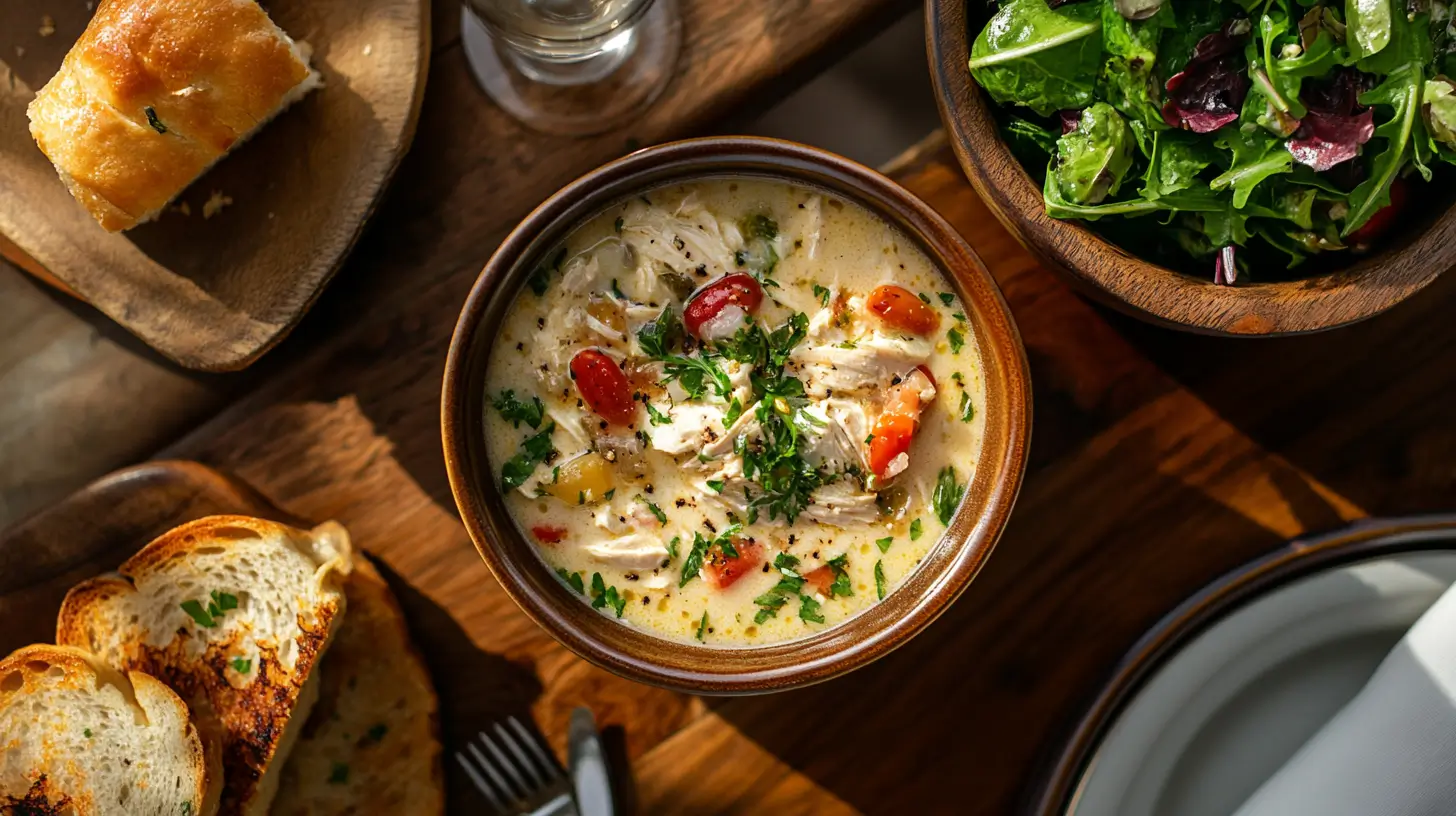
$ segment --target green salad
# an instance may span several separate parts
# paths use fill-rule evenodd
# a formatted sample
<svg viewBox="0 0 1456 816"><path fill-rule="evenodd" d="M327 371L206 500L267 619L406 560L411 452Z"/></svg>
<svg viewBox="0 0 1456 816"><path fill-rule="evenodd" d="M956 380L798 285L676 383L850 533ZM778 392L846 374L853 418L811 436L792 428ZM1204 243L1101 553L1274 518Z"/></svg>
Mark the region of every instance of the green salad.
<svg viewBox="0 0 1456 816"><path fill-rule="evenodd" d="M1434 0L1152 0L1003 0L972 45L970 68L975 79L994 101L1010 107L1000 114L1004 137L1033 176L1044 172L1044 200L1049 216L1096 221L1112 237L1164 241L1185 258L1212 259L1215 283L1230 284L1255 276L1278 277L1316 254L1367 249L1394 221L1416 178L1429 182L1441 163L1456 164L1456 81L1456 33L1449 4ZM1165 226L1155 230L1121 220L1153 215Z"/></svg>

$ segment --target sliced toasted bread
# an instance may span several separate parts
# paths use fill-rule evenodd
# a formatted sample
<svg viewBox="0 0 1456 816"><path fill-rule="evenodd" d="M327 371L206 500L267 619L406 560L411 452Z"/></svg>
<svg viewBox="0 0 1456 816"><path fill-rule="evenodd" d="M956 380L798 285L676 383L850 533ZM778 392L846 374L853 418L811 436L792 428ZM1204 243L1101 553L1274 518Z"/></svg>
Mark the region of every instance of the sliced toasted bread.
<svg viewBox="0 0 1456 816"><path fill-rule="evenodd" d="M209 768L201 741L184 702L157 679L134 671L125 676L80 649L36 644L18 650L0 661L0 814L90 816L104 814L134 814L138 816L211 815L217 802L219 768Z"/></svg>
<svg viewBox="0 0 1456 816"><path fill-rule="evenodd" d="M331 816L383 813L425 816L444 813L444 794L438 734L438 701L425 665L412 645L403 615L390 589L366 558L360 557L346 584L349 614L320 666L320 698L284 769L282 782L272 812L274 816Z"/></svg>
<svg viewBox="0 0 1456 816"><path fill-rule="evenodd" d="M74 587L64 600L58 621L57 642L86 648L113 666L152 674L172 688L189 704L205 744L215 744L221 752L224 776L221 814L265 814L274 796L284 762L317 697L316 667L344 614L343 582L353 563L348 535L338 524L326 523L310 532L244 516L212 516L179 527L154 540L121 566L118 574L93 579Z"/></svg>

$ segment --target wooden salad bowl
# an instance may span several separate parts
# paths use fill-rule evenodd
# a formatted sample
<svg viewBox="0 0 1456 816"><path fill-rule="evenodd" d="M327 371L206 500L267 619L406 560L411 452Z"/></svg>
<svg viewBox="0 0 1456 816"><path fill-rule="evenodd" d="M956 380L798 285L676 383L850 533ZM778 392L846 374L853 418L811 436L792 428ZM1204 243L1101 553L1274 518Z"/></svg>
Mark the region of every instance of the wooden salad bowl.
<svg viewBox="0 0 1456 816"><path fill-rule="evenodd" d="M1088 229L1082 222L1055 219L1046 215L1041 186L1031 178L1004 143L992 113L995 103L978 87L968 68L971 43L995 8L978 0L926 0L927 50L940 113L957 158L972 185L1005 227L1044 264L1063 273L1081 291L1094 299L1149 322L1192 332L1231 336L1274 336L1320 331L1354 323L1380 313L1410 297L1456 263L1456 213L1449 194L1433 186L1424 194L1441 205L1419 214L1384 242L1385 247L1341 268L1320 271L1298 280L1220 286L1213 283L1211 260L1208 277L1200 278L1141 259ZM1155 216L1142 219L1149 230L1161 227Z"/></svg>
<svg viewBox="0 0 1456 816"><path fill-rule="evenodd" d="M441 407L444 454L451 487L463 521L483 559L512 599L553 637L583 657L628 679L691 693L748 694L782 690L824 681L869 663L901 645L931 623L964 590L988 558L1007 521L1024 475L1031 423L1030 379L1024 347L1006 304L985 266L953 228L927 205L878 172L812 147L765 138L727 137L688 140L647 148L599 168L562 189L530 214L503 242L473 287L458 321L446 365ZM811 186L861 204L914 239L943 272L966 306L970 324L982 352L987 403L982 451L965 498L940 542L908 578L881 602L846 621L805 638L765 646L718 648L667 640L616 622L588 607L560 581L513 522L486 452L485 430L487 361L505 314L530 275L574 228L618 201L664 185L720 177L763 178Z"/></svg>

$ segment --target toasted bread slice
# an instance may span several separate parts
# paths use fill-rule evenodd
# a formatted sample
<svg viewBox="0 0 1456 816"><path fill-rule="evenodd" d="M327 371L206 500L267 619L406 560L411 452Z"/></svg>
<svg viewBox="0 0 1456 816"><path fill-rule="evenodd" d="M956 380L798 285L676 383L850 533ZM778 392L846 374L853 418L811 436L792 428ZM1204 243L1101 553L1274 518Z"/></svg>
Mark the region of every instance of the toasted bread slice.
<svg viewBox="0 0 1456 816"><path fill-rule="evenodd" d="M320 665L320 698L284 769L282 783L272 811L273 816L332 816L383 813L425 816L444 813L444 794L438 726L438 701L425 665L412 645L403 615L390 589L366 558L360 557L346 584L348 616Z"/></svg>
<svg viewBox="0 0 1456 816"><path fill-rule="evenodd" d="M203 746L185 703L159 680L134 671L125 676L80 649L35 644L20 649L0 661L0 814L92 816L103 814L134 814L138 816L206 815L215 812L219 785L208 784L220 778L220 768L208 766Z"/></svg>
<svg viewBox="0 0 1456 816"><path fill-rule="evenodd" d="M186 524L160 536L119 567L119 574L96 578L74 587L64 600L58 621L57 642L86 648L113 666L152 674L176 691L190 707L205 743L220 749L224 774L221 814L265 814L274 796L284 762L308 715L317 693L316 668L346 609L342 583L353 562L348 536L340 525L327 523L310 532L245 516L213 516Z"/></svg>

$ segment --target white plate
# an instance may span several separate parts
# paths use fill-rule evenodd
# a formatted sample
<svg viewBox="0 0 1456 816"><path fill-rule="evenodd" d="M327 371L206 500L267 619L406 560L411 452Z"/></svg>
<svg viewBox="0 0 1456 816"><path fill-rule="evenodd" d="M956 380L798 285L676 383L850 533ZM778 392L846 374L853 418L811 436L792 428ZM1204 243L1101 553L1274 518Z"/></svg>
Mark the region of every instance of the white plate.
<svg viewBox="0 0 1456 816"><path fill-rule="evenodd" d="M1425 610L1456 580L1456 551L1427 551L1381 557L1323 571L1283 586L1251 602L1211 626L1165 662L1117 716L1083 773L1066 812L1070 816L1228 816L1363 686L1388 651ZM1414 538L1431 538L1432 533L1416 533Z"/></svg>

